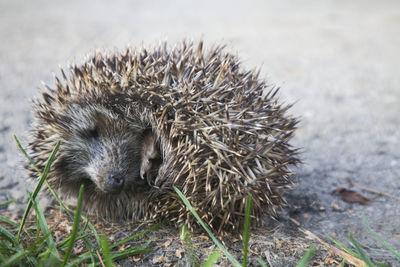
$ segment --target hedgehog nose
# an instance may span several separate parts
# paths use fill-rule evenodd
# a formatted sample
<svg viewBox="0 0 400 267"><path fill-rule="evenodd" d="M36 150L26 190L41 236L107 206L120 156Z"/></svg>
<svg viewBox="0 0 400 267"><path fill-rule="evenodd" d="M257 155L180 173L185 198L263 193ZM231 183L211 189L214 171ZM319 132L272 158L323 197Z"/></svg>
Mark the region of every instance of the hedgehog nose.
<svg viewBox="0 0 400 267"><path fill-rule="evenodd" d="M118 173L109 173L107 177L104 188L107 192L115 194L120 193L123 187L125 179L124 178L122 174Z"/></svg>

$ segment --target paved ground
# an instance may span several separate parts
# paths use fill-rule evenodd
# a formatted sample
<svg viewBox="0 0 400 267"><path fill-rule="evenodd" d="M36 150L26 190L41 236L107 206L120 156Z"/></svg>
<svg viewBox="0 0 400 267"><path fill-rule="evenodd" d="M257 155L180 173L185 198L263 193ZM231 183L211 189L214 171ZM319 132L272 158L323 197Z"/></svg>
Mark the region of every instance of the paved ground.
<svg viewBox="0 0 400 267"><path fill-rule="evenodd" d="M22 158L17 151L11 135L16 134L24 140L31 121L29 99L36 95L41 81L52 84L52 72L58 72L58 65L66 66L68 62L81 61L85 54L97 48L123 48L129 45L150 44L161 39L173 43L184 38L204 39L206 43L223 42L228 44L228 49L239 54L248 68L262 66L262 74L273 84L281 87L281 98L288 102L297 102L291 112L303 118L293 144L304 148L304 165L297 170L299 183L288 195L291 205L302 205L303 209L298 213L293 206L284 211L282 217L290 216L301 222L302 226L324 237L332 234L344 242L348 232L353 232L356 237L370 247L373 255L386 256L362 226L361 214L365 213L371 225L393 244L400 249L400 201L386 197L378 197L369 205L346 204L330 193L337 187L347 187L346 178L373 189L399 196L400 182L400 1L366 1L201 1L43 1L1 0L0 5L0 135L0 202L7 195L14 198L21 198L29 186L24 171L20 169ZM330 203L336 203L344 211L334 212ZM363 192L368 198L375 195ZM13 209L23 207L18 203Z"/></svg>

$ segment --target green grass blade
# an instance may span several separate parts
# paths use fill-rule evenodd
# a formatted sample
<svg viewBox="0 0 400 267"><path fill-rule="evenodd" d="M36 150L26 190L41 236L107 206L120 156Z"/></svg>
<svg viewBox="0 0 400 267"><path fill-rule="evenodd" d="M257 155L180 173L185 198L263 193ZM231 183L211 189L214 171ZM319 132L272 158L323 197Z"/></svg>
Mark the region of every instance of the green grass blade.
<svg viewBox="0 0 400 267"><path fill-rule="evenodd" d="M38 237L35 242L35 251L41 251L45 249L46 248L53 248L48 246L46 241L51 233L50 230L49 232L41 237Z"/></svg>
<svg viewBox="0 0 400 267"><path fill-rule="evenodd" d="M45 180L50 169L51 165L55 158L55 156L58 150L60 145L60 141L58 141L51 154L45 166L44 170L38 183L33 193L30 198L27 206L24 213L23 217L21 221L20 227L17 234L17 239L19 240L21 232L25 223L29 212L32 206L33 202L40 190ZM16 136L14 136L16 141L20 148L20 144ZM27 155L25 151L21 146L22 151Z"/></svg>
<svg viewBox="0 0 400 267"><path fill-rule="evenodd" d="M48 247L48 249L42 253L40 254L38 258L40 259L38 263L38 265L39 267L43 266L47 263L47 259L48 260L51 253L52 249L51 247Z"/></svg>
<svg viewBox="0 0 400 267"><path fill-rule="evenodd" d="M203 267L212 267L219 259L221 255L220 254L217 250L214 250L209 256L207 260L200 266Z"/></svg>
<svg viewBox="0 0 400 267"><path fill-rule="evenodd" d="M49 190L55 198L59 204L62 210L65 211L72 220L74 219L74 212L65 206L61 199L60 199L55 191L46 180L45 183ZM94 226L90 223L89 219L82 215L81 216L81 220L82 218L84 222L85 220L85 225L84 229L86 229L86 227L89 227L91 231L95 238L98 247L102 246L101 245L101 241L99 236ZM85 237L84 236L84 241L86 245L90 251L94 251L93 246L92 246L90 241ZM92 262L94 262L94 257L92 257Z"/></svg>
<svg viewBox="0 0 400 267"><path fill-rule="evenodd" d="M138 237L142 236L159 228L164 222L159 222L161 223L158 223L145 230L131 236L122 240L111 245L110 246L111 249L121 245L125 243Z"/></svg>
<svg viewBox="0 0 400 267"><path fill-rule="evenodd" d="M66 247L69 243L71 239L71 236L70 236L64 240L57 245L57 248L60 249ZM78 241L85 238L89 236L88 234L83 234L81 235L77 237L76 237L75 241Z"/></svg>
<svg viewBox="0 0 400 267"><path fill-rule="evenodd" d="M128 249L121 251L115 251L113 257L113 259L120 258L135 254L138 254L137 250L138 251L148 250L151 251L151 249L147 249L152 240L150 239L146 241L146 242L139 246L132 247Z"/></svg>
<svg viewBox="0 0 400 267"><path fill-rule="evenodd" d="M81 218L85 223L85 228L88 227L89 227L94 236L98 247L102 246L101 245L101 242L100 237L92 223L89 220L89 219L82 215L81 214ZM60 205L62 210L64 210L72 219L74 218L73 211L66 207L62 201L58 196L56 193L46 181L46 185L47 185L50 191L56 199ZM91 244L90 247L91 248L92 248ZM91 242L87 243L90 244L90 243Z"/></svg>
<svg viewBox="0 0 400 267"><path fill-rule="evenodd" d="M80 266L85 262L89 261L91 258L90 252L87 252L75 258L67 263L67 267L78 266Z"/></svg>
<svg viewBox="0 0 400 267"><path fill-rule="evenodd" d="M23 153L30 163L35 169L41 177L41 172L36 164L28 154L22 146L17 137L16 136L15 134L14 137L14 138L20 151Z"/></svg>
<svg viewBox="0 0 400 267"><path fill-rule="evenodd" d="M7 206L12 203L15 202L15 199L12 199L5 202L1 203L0 202L0 207L4 207Z"/></svg>
<svg viewBox="0 0 400 267"><path fill-rule="evenodd" d="M38 266L38 262L36 258L34 256L30 255L28 255L25 259L25 260L27 264L25 265L30 266Z"/></svg>
<svg viewBox="0 0 400 267"><path fill-rule="evenodd" d="M88 226L95 237L97 245L100 246L101 242L101 241L96 229L95 228L92 223L90 223L89 219L84 216L81 215L81 216L85 222Z"/></svg>
<svg viewBox="0 0 400 267"><path fill-rule="evenodd" d="M0 222L3 222L9 224L13 226L17 226L20 225L16 222L5 217L1 215L0 216Z"/></svg>
<svg viewBox="0 0 400 267"><path fill-rule="evenodd" d="M125 258L132 255L152 252L152 250L150 249L146 249L146 248L152 240L147 240L143 245L136 247L130 248L126 250L122 251L115 251L113 255L111 255L112 260L117 260L123 258ZM90 252L87 252L79 256L72 261L69 262L67 266L70 267L74 266L78 266L90 260L92 256ZM92 260L92 263L95 263L96 266L100 264L100 263L101 262L97 261L96 262ZM97 259L97 254L96 257Z"/></svg>
<svg viewBox="0 0 400 267"><path fill-rule="evenodd" d="M95 251L95 250L92 245L89 239L87 238L89 237L84 237L83 240L85 244L88 249L88 252L90 256L90 261L91 259L92 266L94 266L96 260L95 259L95 255L94 257Z"/></svg>
<svg viewBox="0 0 400 267"><path fill-rule="evenodd" d="M7 259L6 261L1 263L1 266L4 267L13 266L15 265L24 258L31 253L28 249L26 250L22 250L16 253Z"/></svg>
<svg viewBox="0 0 400 267"><path fill-rule="evenodd" d="M6 240L13 244L15 247L18 243L18 241L16 237L5 228L4 227L0 225L0 235L1 239Z"/></svg>
<svg viewBox="0 0 400 267"><path fill-rule="evenodd" d="M153 252L153 250L151 249L135 249L133 250L129 250L125 251L122 253L117 254L112 256L112 260L115 260L113 261L120 259L125 258L129 256L140 254L143 254Z"/></svg>
<svg viewBox="0 0 400 267"><path fill-rule="evenodd" d="M190 210L197 220L206 231L214 242L219 248L226 256L231 262L233 264L236 266L241 266L241 264L230 254L218 240L212 233L206 225L201 219L190 203L180 190L174 186L173 187L174 189L189 210Z"/></svg>
<svg viewBox="0 0 400 267"><path fill-rule="evenodd" d="M0 265L1 267L10 266L14 266L16 265L23 260L31 266L38 266L36 258L32 256L32 251L37 251L37 246L44 242L50 233L46 234L46 235L39 239L27 249L23 249L21 245L19 244L18 243L17 248L11 248L11 250L10 250L13 255L7 259L0 261ZM20 266L25 266L21 264L20 264ZM14 237L15 239L16 241L16 237Z"/></svg>
<svg viewBox="0 0 400 267"><path fill-rule="evenodd" d="M74 217L74 212L65 206L61 199L59 198L57 194L47 181L45 181L47 186L49 190L56 199L59 204L61 207L61 209L65 211L69 216L72 220ZM94 226L90 223L89 219L82 215L81 216L81 217L85 223L85 228L88 227L89 227L95 238L96 242L99 247L101 246L101 242L100 237L97 232ZM91 247L90 242L88 243L91 249L93 248Z"/></svg>
<svg viewBox="0 0 400 267"><path fill-rule="evenodd" d="M49 228L45 219L45 217L41 208L38 202L34 200L33 201L33 205L36 212L37 220L41 230L44 235L48 235L46 242L49 248L53 248L55 249L51 251L58 253L57 250L55 248L55 243L51 235L51 232Z"/></svg>
<svg viewBox="0 0 400 267"><path fill-rule="evenodd" d="M0 263L1 263L6 261L6 257L0 252Z"/></svg>
<svg viewBox="0 0 400 267"><path fill-rule="evenodd" d="M41 230L44 235L47 236L45 240L48 248L47 249L48 253L44 253L40 262L39 260L39 264L41 264L45 262L45 265L50 266L59 266L61 263L61 261L59 253L57 249L54 241L51 235L51 232L48 226L42 209L37 201L33 200L33 205L36 212L37 220Z"/></svg>
<svg viewBox="0 0 400 267"><path fill-rule="evenodd" d="M353 238L351 234L349 234L349 239L351 243L355 248L358 253L358 255L357 257L364 261L369 267L374 267L376 266L367 255L363 249L362 248L360 244Z"/></svg>
<svg viewBox="0 0 400 267"><path fill-rule="evenodd" d="M383 245L390 251L392 252L392 253L396 258L399 263L400 263L400 253L392 246L387 242L377 233L371 228L367 221L365 214L362 214L362 217L364 224L372 235Z"/></svg>
<svg viewBox="0 0 400 267"><path fill-rule="evenodd" d="M353 251L345 245L342 243L336 240L332 237L329 237L329 239L339 247L349 254L353 256L358 258L358 254L357 253Z"/></svg>
<svg viewBox="0 0 400 267"><path fill-rule="evenodd" d="M246 199L246 204L245 219L244 226L243 245L243 261L242 266L245 267L247 266L248 258L248 253L249 241L250 231L251 209L252 199L252 195L249 194Z"/></svg>
<svg viewBox="0 0 400 267"><path fill-rule="evenodd" d="M151 242L153 240L149 239L143 244L139 246L133 247L123 251L116 251L112 257L113 260L115 260L127 257L133 255L137 254L141 254L145 253L152 252L152 250L147 248Z"/></svg>
<svg viewBox="0 0 400 267"><path fill-rule="evenodd" d="M268 266L261 258L257 258L257 260L259 263L261 267L268 267Z"/></svg>
<svg viewBox="0 0 400 267"><path fill-rule="evenodd" d="M84 187L84 185L82 184L79 191L77 207L76 208L71 237L66 253L64 257L64 262L63 260L62 266L65 266L70 255L72 251L73 247L75 243L75 239L79 228L79 223L81 218L82 202Z"/></svg>
<svg viewBox="0 0 400 267"><path fill-rule="evenodd" d="M36 226L36 240L39 239L41 230L39 220L39 216L36 216L36 221L37 219ZM30 198L31 196L29 192L27 192L29 196Z"/></svg>
<svg viewBox="0 0 400 267"><path fill-rule="evenodd" d="M39 246L40 245L47 240L48 236L52 233L49 231L48 233L39 238L35 241L35 246Z"/></svg>
<svg viewBox="0 0 400 267"><path fill-rule="evenodd" d="M73 220L74 216L74 211L71 210L66 207L55 191L48 182L46 179L45 183L48 189L55 198L56 200L60 205L63 210L67 213L71 220Z"/></svg>
<svg viewBox="0 0 400 267"><path fill-rule="evenodd" d="M106 267L113 267L115 266L112 261L109 246L107 239L107 237L103 234L101 238L102 240L102 250L104 262Z"/></svg>
<svg viewBox="0 0 400 267"><path fill-rule="evenodd" d="M87 234L83 234L82 238L88 250L90 256L91 262L91 266L95 266L95 250ZM84 219L82 220L86 220L84 227L82 228L82 232L86 231L86 230L88 226L92 226L94 230L92 233L95 237L96 238L98 238L98 236L97 232L91 224L88 219L87 220L84 216L80 216ZM79 240L80 238L80 237L76 239ZM96 240L97 242L97 239Z"/></svg>
<svg viewBox="0 0 400 267"><path fill-rule="evenodd" d="M5 261L1 261L1 267L14 266L23 260L24 260L32 265L30 266L37 266L37 262L35 258L31 256L32 251L36 251L37 250L37 246L42 243L46 239L48 235L45 235L44 237L36 241L36 242L26 249L23 249L21 245L18 244L18 248L14 251L15 253ZM20 266L24 266L21 263Z"/></svg>
<svg viewBox="0 0 400 267"><path fill-rule="evenodd" d="M391 267L393 266L380 262L379 262L375 260L374 259L374 263L378 265L380 267Z"/></svg>
<svg viewBox="0 0 400 267"><path fill-rule="evenodd" d="M195 251L191 237L190 233L187 228L186 225L182 225L181 230L181 240L184 246L185 250L189 257L190 264L192 267L196 267L200 266L199 262L196 256Z"/></svg>
<svg viewBox="0 0 400 267"><path fill-rule="evenodd" d="M315 246L311 246L311 247L301 259L296 266L297 267L303 267L307 266L309 262L313 256L315 252Z"/></svg>

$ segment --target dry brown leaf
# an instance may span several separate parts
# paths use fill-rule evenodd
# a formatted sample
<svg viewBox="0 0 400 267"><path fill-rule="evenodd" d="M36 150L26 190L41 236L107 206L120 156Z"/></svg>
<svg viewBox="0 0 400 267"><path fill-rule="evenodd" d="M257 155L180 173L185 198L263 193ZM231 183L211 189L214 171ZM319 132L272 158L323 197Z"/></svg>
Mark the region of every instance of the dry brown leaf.
<svg viewBox="0 0 400 267"><path fill-rule="evenodd" d="M138 262L142 260L141 259L140 257L132 256L128 258L130 259L130 260L134 262Z"/></svg>
<svg viewBox="0 0 400 267"><path fill-rule="evenodd" d="M164 246L166 249L169 245L170 247L171 242L172 243L171 239L167 240L164 244L161 245Z"/></svg>
<svg viewBox="0 0 400 267"><path fill-rule="evenodd" d="M398 196L387 193L386 192L378 191L374 189L361 185L354 182L349 178L347 180L350 186L350 187L354 187L353 186L369 192L379 195L381 195L395 199L400 200L400 197Z"/></svg>
<svg viewBox="0 0 400 267"><path fill-rule="evenodd" d="M76 247L76 245L73 249L73 254L78 255L79 255L84 252L85 248L83 247Z"/></svg>
<svg viewBox="0 0 400 267"><path fill-rule="evenodd" d="M200 236L197 237L204 240L209 240L209 237L204 235L200 235Z"/></svg>
<svg viewBox="0 0 400 267"><path fill-rule="evenodd" d="M62 241L64 237L64 235L61 231L55 230L57 231L53 231L53 235L55 239L55 242L58 243Z"/></svg>
<svg viewBox="0 0 400 267"><path fill-rule="evenodd" d="M343 201L351 203L359 203L363 205L367 205L371 200L372 199L367 198L360 194L352 190L351 190L344 188L336 188L333 192L334 194L338 194L341 198Z"/></svg>
<svg viewBox="0 0 400 267"><path fill-rule="evenodd" d="M110 241L108 242L112 243L115 242L115 235L111 235L106 238Z"/></svg>
<svg viewBox="0 0 400 267"><path fill-rule="evenodd" d="M154 256L152 262L154 263L152 264L159 263L163 263L164 261L164 256L162 255L160 256Z"/></svg>
<svg viewBox="0 0 400 267"><path fill-rule="evenodd" d="M177 250L176 250L175 254L180 260L182 258L184 251L184 249L182 248Z"/></svg>
<svg viewBox="0 0 400 267"><path fill-rule="evenodd" d="M325 259L324 263L328 265L329 266L340 266L340 264L335 258L329 257Z"/></svg>
<svg viewBox="0 0 400 267"><path fill-rule="evenodd" d="M120 245L118 249L119 251L123 251L128 249L132 246L129 244L124 244Z"/></svg>

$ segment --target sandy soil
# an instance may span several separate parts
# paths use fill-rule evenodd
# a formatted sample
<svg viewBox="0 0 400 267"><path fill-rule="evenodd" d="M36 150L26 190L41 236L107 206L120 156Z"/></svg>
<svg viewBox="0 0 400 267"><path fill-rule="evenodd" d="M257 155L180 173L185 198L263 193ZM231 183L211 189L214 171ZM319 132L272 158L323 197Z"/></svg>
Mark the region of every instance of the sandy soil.
<svg viewBox="0 0 400 267"><path fill-rule="evenodd" d="M37 95L41 80L51 85L53 72L57 73L59 65L65 66L70 62L81 62L86 54L98 48L121 49L129 45L137 46L167 40L172 43L188 38L197 40L201 38L210 45L216 42L226 43L230 51L238 54L248 68L262 67L262 74L271 84L281 87L280 98L289 103L296 102L291 112L303 120L292 144L303 148L304 164L297 169L298 184L286 194L291 206L281 211L281 225L288 224L290 218L297 220L301 226L326 239L330 235L346 243L348 233L352 233L362 243L367 246L369 254L390 263L390 256L368 233L361 220L361 214L365 214L372 227L396 247L400 249L400 209L399 200L354 188L359 192L373 200L369 205L349 204L330 193L337 187L348 187L347 179L374 190L400 196L400 75L399 71L400 53L400 1L395 1L166 1L28 1L0 1L0 135L0 203L9 197L19 200L9 208L18 213L25 206L26 190L33 188L21 166L23 160L13 140L14 133L26 144L29 140L27 133L32 118L29 99Z"/></svg>

